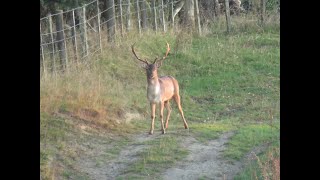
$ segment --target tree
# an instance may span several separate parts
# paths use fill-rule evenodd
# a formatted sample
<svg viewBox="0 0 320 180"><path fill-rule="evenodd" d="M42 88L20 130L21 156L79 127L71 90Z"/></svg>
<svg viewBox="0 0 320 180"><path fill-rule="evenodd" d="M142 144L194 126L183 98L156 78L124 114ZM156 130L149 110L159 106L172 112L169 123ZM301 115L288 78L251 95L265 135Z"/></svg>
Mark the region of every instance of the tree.
<svg viewBox="0 0 320 180"><path fill-rule="evenodd" d="M105 19L107 20L108 36L108 41L110 42L114 42L115 38L115 18L114 16L115 14L114 10L115 12L114 5L114 0L105 0L105 9L108 9L105 14ZM113 7L114 8L109 8L109 7Z"/></svg>
<svg viewBox="0 0 320 180"><path fill-rule="evenodd" d="M141 13L141 25L143 29L146 29L147 27L147 16L146 1L144 0L141 2L140 1L140 5L141 9L140 7Z"/></svg>
<svg viewBox="0 0 320 180"><path fill-rule="evenodd" d="M88 3L92 1L93 0L40 0L40 17L45 17L49 12L52 14L53 14L57 11L55 10L65 10L75 8L80 6L86 3Z"/></svg>
<svg viewBox="0 0 320 180"><path fill-rule="evenodd" d="M183 15L182 22L183 26L187 27L188 28L192 28L192 30L195 26L194 8L194 0L185 0L185 2L183 8Z"/></svg>

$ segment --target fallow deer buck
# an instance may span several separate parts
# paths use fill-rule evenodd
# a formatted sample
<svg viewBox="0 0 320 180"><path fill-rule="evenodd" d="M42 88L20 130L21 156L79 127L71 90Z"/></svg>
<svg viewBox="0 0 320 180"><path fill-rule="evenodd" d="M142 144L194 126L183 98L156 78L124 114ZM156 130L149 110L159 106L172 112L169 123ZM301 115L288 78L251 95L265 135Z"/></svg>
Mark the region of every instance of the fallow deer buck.
<svg viewBox="0 0 320 180"><path fill-rule="evenodd" d="M188 129L188 125L185 119L183 111L181 105L180 101L179 88L178 81L174 77L170 76L164 76L158 77L158 71L157 73L158 68L162 65L163 60L165 60L168 55L170 48L169 44L167 42L167 49L166 53L164 57L160 59L156 58L153 63L148 62L147 59L143 60L139 58L136 54L134 50L134 45L131 46L133 54L139 61L143 62L142 68L146 69L148 87L147 88L147 97L151 107L151 128L149 134L153 134L154 128L155 112L156 108L156 104L160 104L160 112L161 126L162 134L165 134L165 129L168 128L168 123L171 111L170 105L169 101L173 98L177 104L181 116L183 120L185 129ZM163 117L164 107L167 109L166 126L164 127Z"/></svg>

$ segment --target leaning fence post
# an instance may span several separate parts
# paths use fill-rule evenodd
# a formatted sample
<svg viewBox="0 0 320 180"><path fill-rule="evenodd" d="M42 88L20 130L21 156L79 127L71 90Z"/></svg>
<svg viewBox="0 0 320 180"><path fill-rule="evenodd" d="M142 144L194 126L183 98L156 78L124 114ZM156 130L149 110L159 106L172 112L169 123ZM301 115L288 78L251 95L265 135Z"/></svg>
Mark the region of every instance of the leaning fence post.
<svg viewBox="0 0 320 180"><path fill-rule="evenodd" d="M86 23L87 25L86 18L86 4L82 9L82 17L80 14L81 21L80 30L80 34L82 42L82 57L84 57L88 56L88 43L87 32L87 28Z"/></svg>
<svg viewBox="0 0 320 180"><path fill-rule="evenodd" d="M57 10L57 17L56 21L57 39L57 44L59 52L60 60L62 66L61 67L62 70L66 70L68 66L67 64L68 64L67 54L66 47L65 36L63 26L63 11L61 10Z"/></svg>
<svg viewBox="0 0 320 180"><path fill-rule="evenodd" d="M52 65L51 69L51 72L54 72L56 75L56 70L55 55L55 47L54 43L53 28L52 17L50 12L48 16L49 24L49 32L51 39L52 54L51 52L50 55L50 59L52 60L51 67Z"/></svg>
<svg viewBox="0 0 320 180"><path fill-rule="evenodd" d="M72 40L73 48L75 61L76 61L78 67L78 52L77 45L76 30L75 15L74 9L72 12L72 30L71 28Z"/></svg>
<svg viewBox="0 0 320 180"><path fill-rule="evenodd" d="M42 47L43 42L42 38L41 25L41 20L40 22L40 44L41 58L41 64L43 69L43 73L45 76L46 72L45 59L43 49L43 45Z"/></svg>
<svg viewBox="0 0 320 180"><path fill-rule="evenodd" d="M225 11L226 17L227 31L229 33L231 28L230 17L229 1L230 0L225 0Z"/></svg>
<svg viewBox="0 0 320 180"><path fill-rule="evenodd" d="M99 38L99 42L100 52L102 52L102 47L101 34L100 19L100 13L99 4L99 0L97 0L97 18L98 28Z"/></svg>

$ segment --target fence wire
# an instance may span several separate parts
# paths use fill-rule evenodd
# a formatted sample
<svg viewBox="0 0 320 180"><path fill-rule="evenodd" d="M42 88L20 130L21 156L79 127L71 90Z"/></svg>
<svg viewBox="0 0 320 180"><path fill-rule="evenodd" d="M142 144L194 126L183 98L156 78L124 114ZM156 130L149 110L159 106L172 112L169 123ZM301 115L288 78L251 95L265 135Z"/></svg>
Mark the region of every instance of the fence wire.
<svg viewBox="0 0 320 180"><path fill-rule="evenodd" d="M176 23L171 22L173 9L180 2L176 1L154 1L158 4L149 3L144 0L124 1L119 5L119 1L115 1L112 7L101 6L98 0L93 1L80 7L64 11L58 11L60 13L50 14L40 19L40 60L41 64L40 71L53 72L57 73L64 72L69 67L68 63L75 62L77 64L89 61L91 55L95 54L102 51L101 45L115 41L115 36L121 35L131 30L137 30L141 34L146 29L161 31L168 31L169 27L173 29ZM199 16L206 20L200 25L204 26L210 21L214 20L212 13L209 16L207 8L200 4L199 7ZM174 22L179 22L179 16L176 16ZM109 18L110 10L112 15ZM104 34L108 34L106 37Z"/></svg>

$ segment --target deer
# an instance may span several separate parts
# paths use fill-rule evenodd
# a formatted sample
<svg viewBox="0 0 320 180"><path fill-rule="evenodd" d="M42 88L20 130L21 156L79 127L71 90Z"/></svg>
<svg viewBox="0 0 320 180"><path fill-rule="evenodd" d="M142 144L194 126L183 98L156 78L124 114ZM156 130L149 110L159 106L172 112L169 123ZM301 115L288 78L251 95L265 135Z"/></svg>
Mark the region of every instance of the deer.
<svg viewBox="0 0 320 180"><path fill-rule="evenodd" d="M154 125L156 106L157 104L160 105L160 112L161 128L162 134L165 134L167 129L170 116L172 110L170 106L170 99L174 99L177 105L184 124L184 129L189 129L186 119L185 119L181 104L179 92L179 86L178 82L174 77L170 76L158 76L158 68L160 68L163 62L167 57L170 50L170 46L167 42L167 50L164 57L159 59L156 57L152 64L146 59L142 59L137 56L134 49L134 43L131 47L133 55L140 61L142 62L141 67L146 70L147 82L147 98L150 104L151 110L151 125L150 129L149 134L152 135L154 131ZM165 125L163 119L164 107L167 111L167 115Z"/></svg>

